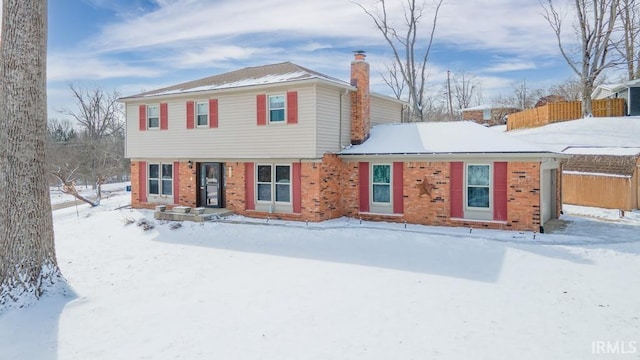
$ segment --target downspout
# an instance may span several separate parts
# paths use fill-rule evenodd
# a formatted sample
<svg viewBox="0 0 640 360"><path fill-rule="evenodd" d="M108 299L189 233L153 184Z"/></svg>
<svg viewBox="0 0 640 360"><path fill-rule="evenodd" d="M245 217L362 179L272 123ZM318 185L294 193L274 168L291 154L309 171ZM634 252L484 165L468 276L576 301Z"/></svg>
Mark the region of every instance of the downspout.
<svg viewBox="0 0 640 360"><path fill-rule="evenodd" d="M338 139L339 141L338 145L338 149L342 150L342 138L343 118L343 98L349 91L350 90L346 89L340 94L339 95L339 130Z"/></svg>

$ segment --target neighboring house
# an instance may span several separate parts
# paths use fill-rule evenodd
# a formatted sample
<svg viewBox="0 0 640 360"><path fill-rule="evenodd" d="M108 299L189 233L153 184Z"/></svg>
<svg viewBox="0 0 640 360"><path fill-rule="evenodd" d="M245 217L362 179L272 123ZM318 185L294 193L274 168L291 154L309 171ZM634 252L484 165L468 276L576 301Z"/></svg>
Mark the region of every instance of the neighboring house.
<svg viewBox="0 0 640 360"><path fill-rule="evenodd" d="M640 164L640 147L625 148L621 147L568 147L563 153L574 155L563 165L563 202L569 204L625 210L637 209L640 202L640 178L638 171Z"/></svg>
<svg viewBox="0 0 640 360"><path fill-rule="evenodd" d="M506 124L506 119L509 114L520 111L520 109L518 108L500 105L486 104L467 108L461 110L462 114L462 120L474 121L476 123L490 126Z"/></svg>
<svg viewBox="0 0 640 360"><path fill-rule="evenodd" d="M625 99L626 105L626 115L636 116L640 115L640 79L639 79L617 84L603 84L596 87L592 94L592 99L596 100L614 98L621 98Z"/></svg>
<svg viewBox="0 0 640 360"><path fill-rule="evenodd" d="M223 207L245 216L317 221L346 216L367 219L434 225L466 226L539 231L546 220L557 217L560 209L557 170L561 156L469 122L405 124L389 125L401 122L405 102L369 93L369 66L363 53L357 53L351 64L351 82L345 82L290 63L253 67L123 98L126 105L127 133L126 153L132 164L132 205L137 208L152 208L157 204L216 207Z"/></svg>

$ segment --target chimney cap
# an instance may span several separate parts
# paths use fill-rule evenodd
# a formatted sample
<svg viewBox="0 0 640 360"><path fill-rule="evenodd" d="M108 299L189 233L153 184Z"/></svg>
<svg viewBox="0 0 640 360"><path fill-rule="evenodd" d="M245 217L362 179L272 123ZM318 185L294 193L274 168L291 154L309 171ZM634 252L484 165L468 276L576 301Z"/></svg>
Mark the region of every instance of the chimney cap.
<svg viewBox="0 0 640 360"><path fill-rule="evenodd" d="M362 50L356 50L354 51L353 51L355 58L355 60L362 61L365 59L366 55L366 51Z"/></svg>

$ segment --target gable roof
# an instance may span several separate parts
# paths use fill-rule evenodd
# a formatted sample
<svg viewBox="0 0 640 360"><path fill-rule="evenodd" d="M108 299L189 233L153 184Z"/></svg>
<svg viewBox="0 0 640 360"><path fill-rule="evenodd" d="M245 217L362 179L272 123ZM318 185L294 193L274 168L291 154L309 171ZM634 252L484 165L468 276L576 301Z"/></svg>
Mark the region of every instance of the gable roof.
<svg viewBox="0 0 640 360"><path fill-rule="evenodd" d="M121 98L123 100L142 97L147 97L178 94L196 92L206 91L281 83L314 79L326 81L344 87L350 88L352 87L349 83L289 62L245 68L196 80L138 94Z"/></svg>
<svg viewBox="0 0 640 360"><path fill-rule="evenodd" d="M640 79L634 79L636 80L631 80L624 83L610 84L602 84L598 86L593 90L592 95L592 99L598 99L604 97L606 97L626 89L630 87L640 87Z"/></svg>
<svg viewBox="0 0 640 360"><path fill-rule="evenodd" d="M362 144L349 147L340 152L341 155L375 155L444 154L455 154L520 153L551 154L553 152L541 145L535 145L500 132L491 130L484 126L471 121L456 121L454 122L428 122L378 125L372 128L369 139Z"/></svg>

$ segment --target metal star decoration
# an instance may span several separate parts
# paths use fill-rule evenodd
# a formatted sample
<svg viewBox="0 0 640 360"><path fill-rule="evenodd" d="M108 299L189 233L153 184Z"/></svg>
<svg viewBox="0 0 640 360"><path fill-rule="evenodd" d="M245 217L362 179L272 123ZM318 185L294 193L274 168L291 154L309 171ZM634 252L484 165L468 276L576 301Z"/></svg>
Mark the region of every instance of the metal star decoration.
<svg viewBox="0 0 640 360"><path fill-rule="evenodd" d="M420 194L419 195L420 198L423 194L427 194L430 198L432 196L430 192L436 188L436 186L432 184L427 181L427 177L426 176L422 182L423 183L416 184L416 186L419 190Z"/></svg>

